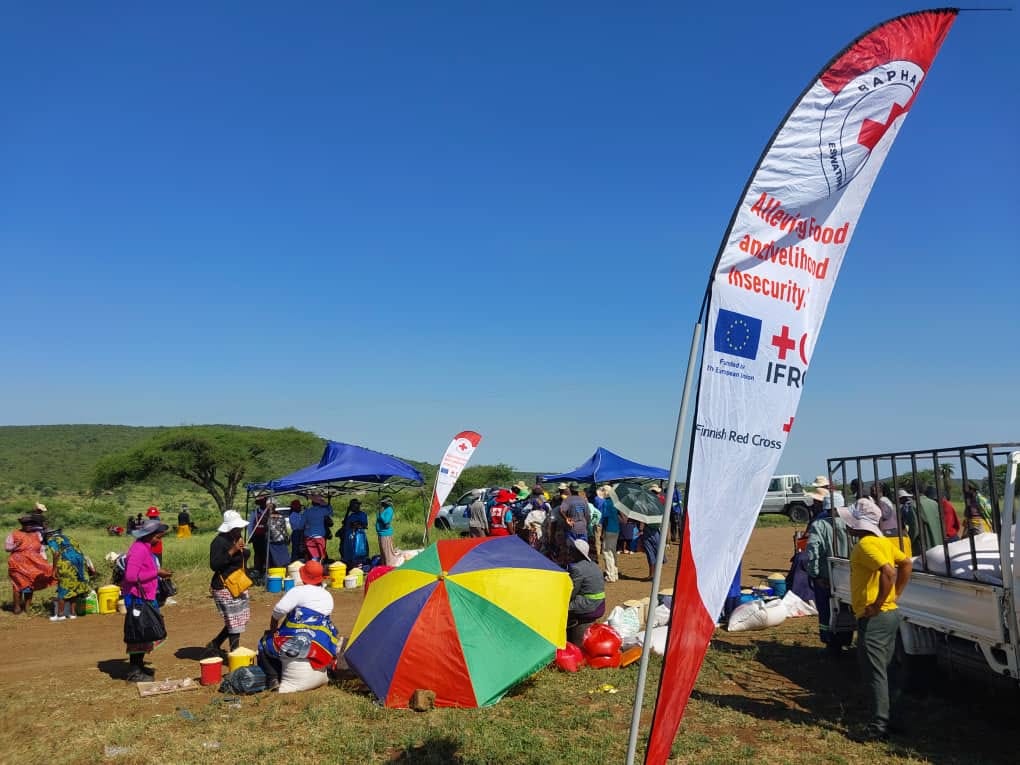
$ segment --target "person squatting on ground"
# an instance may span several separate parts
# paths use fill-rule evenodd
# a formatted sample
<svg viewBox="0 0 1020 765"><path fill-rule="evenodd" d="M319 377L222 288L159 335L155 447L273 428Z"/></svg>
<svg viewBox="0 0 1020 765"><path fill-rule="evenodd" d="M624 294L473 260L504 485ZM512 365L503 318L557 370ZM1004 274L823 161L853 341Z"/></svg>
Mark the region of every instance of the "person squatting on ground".
<svg viewBox="0 0 1020 765"><path fill-rule="evenodd" d="M172 578L173 572L160 566L154 551L169 527L155 519L149 519L130 533L135 538L126 555L124 575L121 581L121 592L128 612L125 621L129 619L132 606L142 599L159 613L159 604L157 600L158 577ZM154 680L154 669L144 666L144 657L160 643L148 642L144 643L125 643L132 671L125 679L129 682L142 682Z"/></svg>
<svg viewBox="0 0 1020 765"><path fill-rule="evenodd" d="M385 565L390 566L399 565L393 542L393 524L394 510L392 500L388 497L382 497L380 501L380 508L377 514L375 525L380 551Z"/></svg>
<svg viewBox="0 0 1020 765"><path fill-rule="evenodd" d="M339 633L330 618L334 605L333 596L321 586L324 576L323 566L317 561L308 561L300 570L301 584L286 592L273 608L268 629L260 640L258 647L258 663L267 676L267 691L279 688L282 669L282 658L307 659L314 670L324 670L334 664L339 644Z"/></svg>
<svg viewBox="0 0 1020 765"><path fill-rule="evenodd" d="M239 646L240 636L244 631L251 615L249 597L247 590L234 597L224 582L231 574L243 568L250 551L246 546L243 531L247 526L247 522L237 511L227 510L223 516L223 521L210 545L210 567L213 572L210 585L212 597L224 622L224 628L205 646L208 650L222 651L222 642L228 638L231 651Z"/></svg>
<svg viewBox="0 0 1020 765"><path fill-rule="evenodd" d="M50 621L60 621L66 618L77 619L78 599L86 596L91 590L90 578L95 574L95 570L85 556L77 542L58 529L46 529L43 534L47 548L51 551L53 558L53 577L57 580L56 607L54 615L50 617Z"/></svg>
<svg viewBox="0 0 1020 765"><path fill-rule="evenodd" d="M838 513L857 542L850 554L850 583L852 607L858 622L858 655L863 675L871 698L872 718L865 730L864 738L871 740L886 739L898 726L896 702L901 691L898 674L893 663L900 619L895 601L908 583L911 571L911 559L900 549L899 538L885 538L879 526L882 516L881 508L869 498L860 498L851 509L839 508Z"/></svg>
<svg viewBox="0 0 1020 765"><path fill-rule="evenodd" d="M5 550L9 553L8 564L8 575L12 582L14 614L29 613L32 604L33 594L52 585L52 568L46 556L42 535L44 524L43 516L38 512L19 517L20 529L11 532L5 539Z"/></svg>
<svg viewBox="0 0 1020 765"><path fill-rule="evenodd" d="M579 639L579 635L571 635L572 626L589 624L605 614L605 581L601 570L597 564L590 559L590 549L587 541L582 539L572 539L570 543L568 573L572 582L572 588L568 606L568 637Z"/></svg>

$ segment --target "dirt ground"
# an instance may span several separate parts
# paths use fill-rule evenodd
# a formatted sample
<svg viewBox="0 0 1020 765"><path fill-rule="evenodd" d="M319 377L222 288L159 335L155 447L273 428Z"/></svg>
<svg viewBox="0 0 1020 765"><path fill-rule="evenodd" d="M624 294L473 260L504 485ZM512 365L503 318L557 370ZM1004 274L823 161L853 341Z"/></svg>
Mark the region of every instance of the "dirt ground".
<svg viewBox="0 0 1020 765"><path fill-rule="evenodd" d="M7 610L0 613L0 707L9 710L34 706L38 700L72 687L81 698L103 699L103 703L80 704L74 711L75 719L94 720L140 718L174 710L181 704L181 695L215 694L215 688L146 698L144 704L126 703L139 697L134 685L121 681L128 671L122 640L123 619L117 615L92 615L55 623L42 616L15 616ZM218 632L222 623L211 600L202 591L202 580L194 580L181 587L178 604L164 608L169 638L149 657L160 679L198 678L202 646ZM792 529L775 527L756 529L744 557L744 583L754 583L773 571L785 571L792 551ZM621 580L607 585L607 611L624 600L644 598L650 593L645 556L640 554L618 556ZM251 589L253 617L241 643L252 649L269 621L271 609L278 596L257 588ZM343 636L352 629L362 600L362 590L335 590L334 621ZM671 587L675 573L677 546L669 545L661 586ZM24 723L14 714L4 714L0 726L0 739L15 735ZM31 678L29 685L20 681Z"/></svg>

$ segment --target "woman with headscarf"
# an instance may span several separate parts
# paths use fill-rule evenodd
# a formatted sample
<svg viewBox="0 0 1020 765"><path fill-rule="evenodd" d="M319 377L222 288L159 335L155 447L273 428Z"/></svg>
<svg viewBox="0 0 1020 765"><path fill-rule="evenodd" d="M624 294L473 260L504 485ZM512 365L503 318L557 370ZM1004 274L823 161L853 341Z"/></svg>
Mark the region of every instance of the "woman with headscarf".
<svg viewBox="0 0 1020 765"><path fill-rule="evenodd" d="M205 647L210 650L221 651L222 642L229 638L230 651L236 649L251 615L248 591L234 596L227 587L225 581L231 574L245 567L245 561L250 552L246 546L243 531L249 523L236 511L228 509L223 516L223 521L217 530L218 534L210 544L210 567L213 572L210 586L212 597L224 622L224 627Z"/></svg>
<svg viewBox="0 0 1020 765"><path fill-rule="evenodd" d="M145 601L159 613L157 594L159 577L172 577L172 571L160 567L154 551L169 527L155 519L149 519L130 533L135 539L125 557L125 568L121 586L122 596L129 614L124 619L130 618L131 607L139 601ZM130 682L143 682L153 680L155 674L153 669L144 666L144 657L154 649L158 643L149 642L145 643L125 643L132 669L126 680Z"/></svg>
<svg viewBox="0 0 1020 765"><path fill-rule="evenodd" d="M20 529L11 532L5 539L5 550L9 553L8 564L8 573L12 583L13 595L13 614L29 613L34 592L49 587L52 583L52 567L46 556L42 537L43 523L42 514L35 513L19 517Z"/></svg>
<svg viewBox="0 0 1020 765"><path fill-rule="evenodd" d="M57 598L55 614L50 617L50 621L60 621L66 618L77 619L77 600L91 592L90 576L95 573L76 541L65 534L59 529L49 529L43 532L46 545L53 555L53 575L57 581ZM65 616L65 604L68 610Z"/></svg>

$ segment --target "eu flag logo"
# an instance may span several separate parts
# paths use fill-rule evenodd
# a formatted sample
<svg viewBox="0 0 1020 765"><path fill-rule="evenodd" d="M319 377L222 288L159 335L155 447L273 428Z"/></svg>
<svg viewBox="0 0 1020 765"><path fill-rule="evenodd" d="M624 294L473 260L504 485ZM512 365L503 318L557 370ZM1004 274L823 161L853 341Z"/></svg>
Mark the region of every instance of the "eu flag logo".
<svg viewBox="0 0 1020 765"><path fill-rule="evenodd" d="M714 335L714 351L737 356L752 360L756 358L761 332L761 320L753 317L719 308Z"/></svg>
<svg viewBox="0 0 1020 765"><path fill-rule="evenodd" d="M440 469L440 473L444 474L448 474L449 472L449 470L447 468L443 467L441 468Z"/></svg>

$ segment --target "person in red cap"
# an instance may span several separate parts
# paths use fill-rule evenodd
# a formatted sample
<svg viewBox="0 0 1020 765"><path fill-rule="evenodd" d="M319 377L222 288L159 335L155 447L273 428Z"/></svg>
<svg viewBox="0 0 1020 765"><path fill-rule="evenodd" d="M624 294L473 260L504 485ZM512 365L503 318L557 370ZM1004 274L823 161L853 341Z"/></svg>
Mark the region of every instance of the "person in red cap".
<svg viewBox="0 0 1020 765"><path fill-rule="evenodd" d="M157 557L157 566L162 567L163 563L163 544L162 537L159 537L156 542L152 545L152 553ZM155 506L150 506L146 513L146 517L151 520L160 521L160 510Z"/></svg>
<svg viewBox="0 0 1020 765"><path fill-rule="evenodd" d="M514 520L510 505L517 500L516 494L506 489L500 489L495 496L493 505L489 509L489 536L508 536L513 534Z"/></svg>
<svg viewBox="0 0 1020 765"><path fill-rule="evenodd" d="M302 584L288 590L273 608L268 628L259 642L257 662L267 675L267 691L280 688L283 658L294 660L306 659L314 670L323 671L334 663L339 645L339 635L330 618L334 605L333 596L321 586L324 578L324 570L320 561L312 560L305 563L299 571Z"/></svg>

